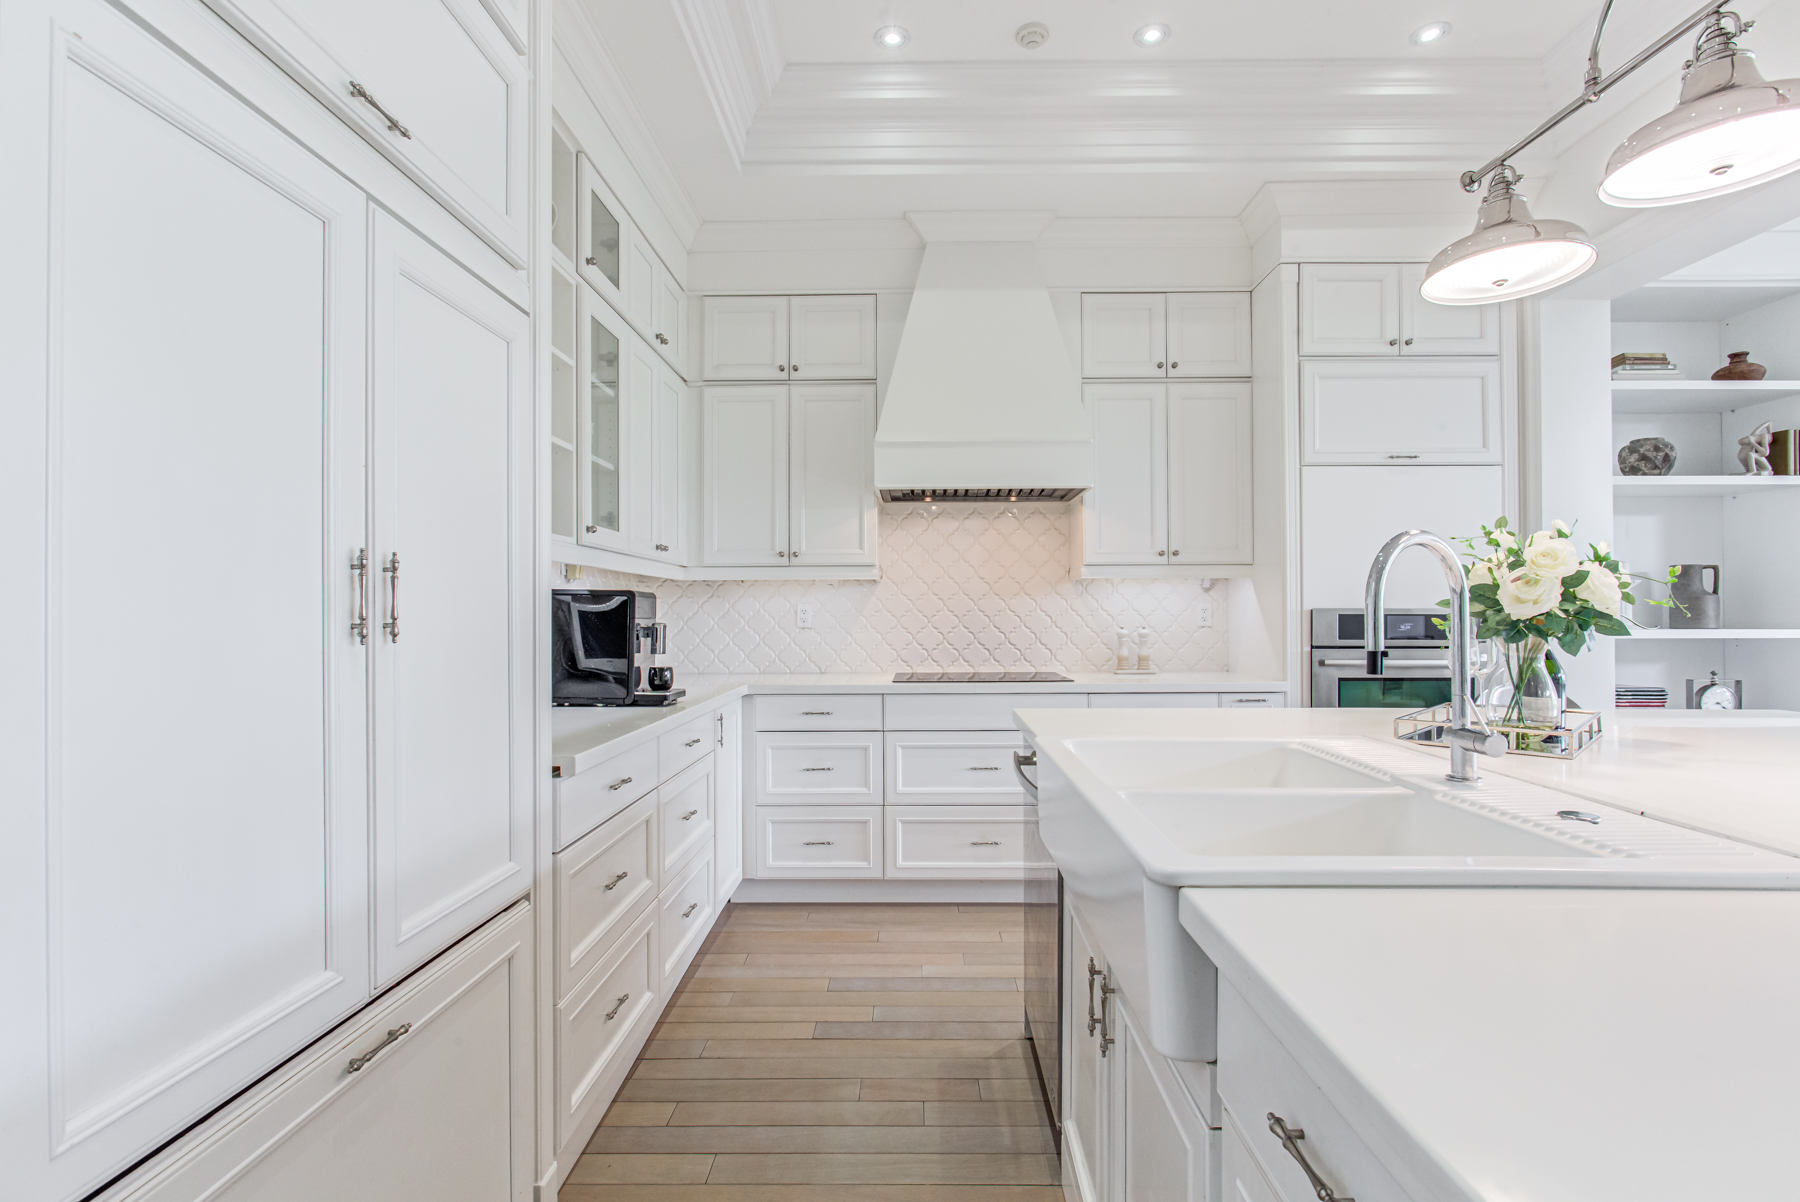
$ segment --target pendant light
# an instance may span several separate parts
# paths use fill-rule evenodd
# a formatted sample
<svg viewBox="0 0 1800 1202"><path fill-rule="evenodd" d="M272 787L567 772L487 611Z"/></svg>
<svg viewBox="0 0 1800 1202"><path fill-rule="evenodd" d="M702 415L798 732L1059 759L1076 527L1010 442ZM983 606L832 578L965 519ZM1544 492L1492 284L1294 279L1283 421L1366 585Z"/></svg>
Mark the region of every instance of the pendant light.
<svg viewBox="0 0 1800 1202"><path fill-rule="evenodd" d="M1738 191L1784 175L1800 167L1800 79L1765 81L1754 65L1752 53L1738 48L1734 40L1755 23L1742 23L1734 12L1714 12L1702 27L1693 58L1685 66L1678 107L1629 136L1612 154L1598 190L1601 200L1619 207L1647 207L1679 203ZM1726 31L1724 19L1729 18L1734 29Z"/></svg>
<svg viewBox="0 0 1800 1202"><path fill-rule="evenodd" d="M1443 249L1429 264L1420 292L1425 299L1444 305L1480 304L1532 295L1557 286L1585 272L1596 260L1598 254L1582 228L1567 221L1534 218L1514 187L1520 177L1510 165L1503 164L1494 171L1473 233Z"/></svg>
<svg viewBox="0 0 1800 1202"><path fill-rule="evenodd" d="M1531 295L1574 279L1595 264L1598 254L1583 230L1569 222L1533 218L1514 188L1520 178L1508 161L1695 28L1699 28L1693 59L1686 64L1680 105L1672 112L1634 133L1611 157L1598 193L1615 206L1640 207L1679 203L1749 188L1800 168L1800 78L1766 82L1734 40L1751 26L1724 8L1726 0L1713 0L1609 74L1600 73L1598 49L1613 0L1605 0L1592 40L1582 93L1485 166L1461 174L1463 190L1475 193L1486 179L1489 185L1473 234L1445 248L1430 264L1420 290L1424 299L1443 304L1474 304Z"/></svg>

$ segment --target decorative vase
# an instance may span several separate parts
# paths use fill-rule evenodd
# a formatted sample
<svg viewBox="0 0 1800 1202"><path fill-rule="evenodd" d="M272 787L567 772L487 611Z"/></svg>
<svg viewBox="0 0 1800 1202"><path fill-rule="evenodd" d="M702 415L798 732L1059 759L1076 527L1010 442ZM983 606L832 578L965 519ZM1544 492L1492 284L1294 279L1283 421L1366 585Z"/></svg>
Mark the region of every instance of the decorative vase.
<svg viewBox="0 0 1800 1202"><path fill-rule="evenodd" d="M1749 351L1728 352L1728 364L1713 373L1711 379L1717 381L1759 381L1765 378L1767 370L1765 366L1748 361Z"/></svg>
<svg viewBox="0 0 1800 1202"><path fill-rule="evenodd" d="M1644 437L1631 440L1617 452L1617 460L1622 476L1666 476L1671 473L1677 457L1676 447L1669 440L1659 437Z"/></svg>
<svg viewBox="0 0 1800 1202"><path fill-rule="evenodd" d="M1529 637L1519 642L1502 644L1500 664L1494 675L1491 692L1484 686L1484 693L1492 697L1492 710L1484 704L1484 713L1493 724L1549 733L1564 728L1565 699L1546 663L1547 643L1542 638ZM1522 732L1507 732L1510 747L1515 750L1539 750L1557 740Z"/></svg>

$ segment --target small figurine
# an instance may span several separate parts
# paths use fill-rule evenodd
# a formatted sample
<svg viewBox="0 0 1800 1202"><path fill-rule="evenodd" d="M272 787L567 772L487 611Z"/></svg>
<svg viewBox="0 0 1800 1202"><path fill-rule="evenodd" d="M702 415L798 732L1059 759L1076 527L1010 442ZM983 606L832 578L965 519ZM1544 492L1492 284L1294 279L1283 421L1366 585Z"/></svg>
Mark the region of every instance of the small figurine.
<svg viewBox="0 0 1800 1202"><path fill-rule="evenodd" d="M1748 435L1739 439L1738 459L1744 470L1742 474L1755 476L1772 475L1773 471L1768 457L1772 443L1772 422L1764 422Z"/></svg>

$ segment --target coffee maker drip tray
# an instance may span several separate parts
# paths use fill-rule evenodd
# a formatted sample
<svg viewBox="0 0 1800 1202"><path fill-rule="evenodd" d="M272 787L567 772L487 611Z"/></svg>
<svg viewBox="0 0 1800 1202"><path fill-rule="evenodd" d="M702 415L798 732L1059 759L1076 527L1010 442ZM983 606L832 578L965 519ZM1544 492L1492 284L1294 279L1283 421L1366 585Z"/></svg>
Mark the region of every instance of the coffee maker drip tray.
<svg viewBox="0 0 1800 1202"><path fill-rule="evenodd" d="M672 688L662 692L640 690L634 693L631 704L635 706L670 706L687 694L686 688Z"/></svg>
<svg viewBox="0 0 1800 1202"><path fill-rule="evenodd" d="M1057 672L1045 671L955 671L927 670L897 672L893 679L894 683L938 684L943 683L1061 683L1070 682L1070 678Z"/></svg>

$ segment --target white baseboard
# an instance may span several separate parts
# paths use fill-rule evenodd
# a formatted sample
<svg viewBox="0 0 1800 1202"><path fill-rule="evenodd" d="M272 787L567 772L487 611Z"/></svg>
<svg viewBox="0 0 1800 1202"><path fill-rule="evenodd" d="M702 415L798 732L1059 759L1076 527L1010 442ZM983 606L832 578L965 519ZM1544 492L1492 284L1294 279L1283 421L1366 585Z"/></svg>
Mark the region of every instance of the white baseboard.
<svg viewBox="0 0 1800 1202"><path fill-rule="evenodd" d="M1022 882L1016 881L824 880L756 879L743 881L732 894L730 901L742 903L991 903L1022 903Z"/></svg>

